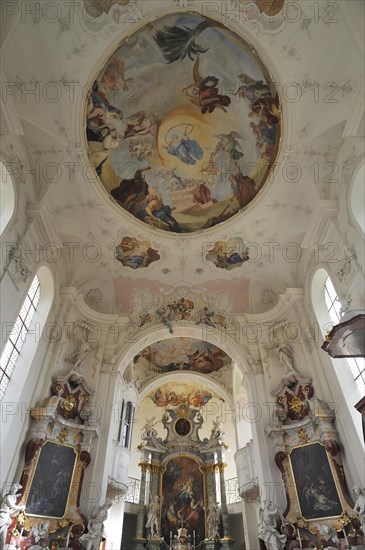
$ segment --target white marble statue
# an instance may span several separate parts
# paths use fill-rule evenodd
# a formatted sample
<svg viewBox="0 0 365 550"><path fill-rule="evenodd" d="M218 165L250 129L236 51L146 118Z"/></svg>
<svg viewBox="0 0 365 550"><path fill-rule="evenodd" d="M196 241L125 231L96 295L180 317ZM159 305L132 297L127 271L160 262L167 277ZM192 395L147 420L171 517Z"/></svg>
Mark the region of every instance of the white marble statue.
<svg viewBox="0 0 365 550"><path fill-rule="evenodd" d="M95 507L92 512L89 520L87 526L88 532L83 534L79 539L82 544L82 547L86 550L99 550L100 543L103 531L104 523L106 520L108 515L108 511L112 504L111 502L105 502L105 504L101 506Z"/></svg>
<svg viewBox="0 0 365 550"><path fill-rule="evenodd" d="M260 513L259 538L264 541L268 550L284 550L287 538L285 534L281 534L277 529L277 525L278 519L283 520L282 514L276 506L269 500L264 500L263 506L260 510Z"/></svg>
<svg viewBox="0 0 365 550"><path fill-rule="evenodd" d="M219 539L219 533L218 529L219 521L219 513L218 508L214 501L210 495L208 502L207 511L207 537L206 535L207 540L212 540Z"/></svg>
<svg viewBox="0 0 365 550"><path fill-rule="evenodd" d="M324 525L318 524L316 526L319 532L324 540L327 541L332 540L336 545L339 541L339 539L336 530L332 527L328 525Z"/></svg>
<svg viewBox="0 0 365 550"><path fill-rule="evenodd" d="M147 518L147 522L145 526L146 528L150 528L151 532L150 533L151 538L161 537L159 529L160 523L160 500L157 494L150 502Z"/></svg>
<svg viewBox="0 0 365 550"><path fill-rule="evenodd" d="M6 543L7 530L12 521L12 517L16 515L21 511L25 510L25 505L17 505L16 502L21 494L16 492L23 487L19 484L15 483L10 487L9 493L5 494L2 500L0 507L0 548L3 549Z"/></svg>
<svg viewBox="0 0 365 550"><path fill-rule="evenodd" d="M36 543L40 542L42 540L48 540L50 524L50 520L45 520L38 523L31 529L30 533L30 537L33 538Z"/></svg>
<svg viewBox="0 0 365 550"><path fill-rule="evenodd" d="M289 347L282 343L280 343L278 339L275 339L275 347L277 350L279 354L279 358L281 366L284 368L286 374L294 371L293 357L293 353L290 347Z"/></svg>
<svg viewBox="0 0 365 550"><path fill-rule="evenodd" d="M142 427L143 432L141 436L142 439L147 439L157 435L157 430L153 427L158 423L153 421L155 421L155 417L150 418L152 419L146 419L146 423L143 428Z"/></svg>
<svg viewBox="0 0 365 550"><path fill-rule="evenodd" d="M363 531L365 537L365 490L357 486L353 487L353 492L356 497L356 501L353 510L359 517L362 531Z"/></svg>
<svg viewBox="0 0 365 550"><path fill-rule="evenodd" d="M74 364L73 369L73 371L76 371L82 364L91 348L90 344L85 340L86 341L83 340L75 351L72 353L65 359L66 361Z"/></svg>
<svg viewBox="0 0 365 550"><path fill-rule="evenodd" d="M224 435L223 427L223 423L219 416L217 416L215 421L213 421L213 426L211 432L211 439L216 438L217 438L221 439Z"/></svg>

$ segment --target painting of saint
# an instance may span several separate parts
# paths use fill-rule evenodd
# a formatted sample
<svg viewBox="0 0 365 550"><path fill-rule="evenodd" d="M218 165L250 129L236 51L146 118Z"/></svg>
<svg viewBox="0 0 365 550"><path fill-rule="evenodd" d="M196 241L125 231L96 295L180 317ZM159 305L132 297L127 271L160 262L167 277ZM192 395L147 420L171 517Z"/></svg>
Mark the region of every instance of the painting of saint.
<svg viewBox="0 0 365 550"><path fill-rule="evenodd" d="M27 500L25 513L28 515L62 518L66 511L67 502L76 460L77 456L73 448L48 441L42 446L31 485Z"/></svg>
<svg viewBox="0 0 365 550"><path fill-rule="evenodd" d="M330 459L324 447L319 443L313 443L301 447L297 447L293 449L289 456L295 482L301 514L306 519L317 519L337 516L341 515L343 511L339 496L329 461Z"/></svg>
<svg viewBox="0 0 365 550"><path fill-rule="evenodd" d="M195 531L197 545L205 538L204 492L204 479L198 463L194 460L188 457L179 457L171 460L166 464L162 479L162 496L163 494L161 521L161 531L166 540L169 540L171 530L174 537L177 533L178 528L185 527L190 535Z"/></svg>

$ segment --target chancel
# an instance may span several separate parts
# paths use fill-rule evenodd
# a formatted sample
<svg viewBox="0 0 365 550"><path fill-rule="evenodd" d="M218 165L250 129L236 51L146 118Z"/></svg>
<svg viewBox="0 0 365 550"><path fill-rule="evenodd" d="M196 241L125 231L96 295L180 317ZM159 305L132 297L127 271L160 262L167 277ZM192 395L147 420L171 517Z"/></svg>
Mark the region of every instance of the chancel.
<svg viewBox="0 0 365 550"><path fill-rule="evenodd" d="M1 241L0 490L0 550L324 550L365 550L365 371L363 339L365 306L364 3L358 0L212 0L81 0L61 1L5 0L1 1L1 115L0 124Z"/></svg>

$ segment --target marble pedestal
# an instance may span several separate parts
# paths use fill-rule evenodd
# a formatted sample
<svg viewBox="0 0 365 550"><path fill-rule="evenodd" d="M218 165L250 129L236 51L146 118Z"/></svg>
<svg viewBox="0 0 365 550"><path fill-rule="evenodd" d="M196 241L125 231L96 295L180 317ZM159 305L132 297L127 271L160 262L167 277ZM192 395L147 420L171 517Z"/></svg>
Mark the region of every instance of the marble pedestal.
<svg viewBox="0 0 365 550"><path fill-rule="evenodd" d="M137 538L139 539L132 539L131 544L132 542L131 550L145 550L146 546L145 547L146 539L142 538Z"/></svg>
<svg viewBox="0 0 365 550"><path fill-rule="evenodd" d="M221 539L220 540L221 548L225 550L229 550L233 547L234 542L235 544L235 540L231 538L223 538Z"/></svg>
<svg viewBox="0 0 365 550"><path fill-rule="evenodd" d="M145 548L148 550L160 550L161 546L161 538L151 538L153 539L148 539L145 543Z"/></svg>

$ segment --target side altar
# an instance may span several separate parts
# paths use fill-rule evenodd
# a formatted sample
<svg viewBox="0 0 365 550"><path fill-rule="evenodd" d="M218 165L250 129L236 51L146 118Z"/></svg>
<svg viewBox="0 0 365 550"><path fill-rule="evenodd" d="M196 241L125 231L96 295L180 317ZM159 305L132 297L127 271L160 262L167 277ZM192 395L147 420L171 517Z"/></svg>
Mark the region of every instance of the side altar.
<svg viewBox="0 0 365 550"><path fill-rule="evenodd" d="M183 404L166 410L161 419L162 424L167 433L165 439L157 436L155 417L146 422L139 447L141 454L141 481L137 519L136 534L132 542L133 550L149 549L153 550L162 549L181 550L231 548L234 540L230 537L224 473L226 465L224 461L225 442L222 422L218 417L213 421L210 437L201 439L199 433L205 421L199 409Z"/></svg>

